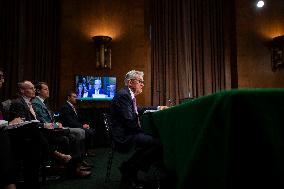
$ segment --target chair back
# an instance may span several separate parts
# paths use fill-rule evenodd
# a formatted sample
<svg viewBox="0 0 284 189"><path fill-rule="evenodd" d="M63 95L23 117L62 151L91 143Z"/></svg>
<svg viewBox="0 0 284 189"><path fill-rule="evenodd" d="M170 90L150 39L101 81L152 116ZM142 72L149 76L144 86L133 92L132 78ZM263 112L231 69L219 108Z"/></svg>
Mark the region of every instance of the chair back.
<svg viewBox="0 0 284 189"><path fill-rule="evenodd" d="M9 99L3 102L2 103L2 113L4 120L9 120L9 112L12 101L12 100Z"/></svg>
<svg viewBox="0 0 284 189"><path fill-rule="evenodd" d="M107 139L107 144L112 150L123 154L127 154L127 153L131 152L134 147L133 145L127 145L121 144L118 142L116 142L115 137L113 135L112 126L112 122L111 115L107 114L108 113L104 113L102 114L103 118L103 121L105 130L105 134Z"/></svg>
<svg viewBox="0 0 284 189"><path fill-rule="evenodd" d="M103 113L102 116L103 116L103 120L105 132L106 137L107 141L107 145L113 149L113 151L115 147L112 134L111 119L110 115L106 113Z"/></svg>
<svg viewBox="0 0 284 189"><path fill-rule="evenodd" d="M114 152L117 152L121 154L127 155L128 157L134 152L129 149L123 148L119 145L119 144L115 142L112 132L112 122L111 115L107 114L108 113L104 113L102 114L104 126L106 138L107 138L107 143L110 148L109 152L108 153L107 169L106 172L105 181L106 183L109 182L111 173L112 165L114 156Z"/></svg>

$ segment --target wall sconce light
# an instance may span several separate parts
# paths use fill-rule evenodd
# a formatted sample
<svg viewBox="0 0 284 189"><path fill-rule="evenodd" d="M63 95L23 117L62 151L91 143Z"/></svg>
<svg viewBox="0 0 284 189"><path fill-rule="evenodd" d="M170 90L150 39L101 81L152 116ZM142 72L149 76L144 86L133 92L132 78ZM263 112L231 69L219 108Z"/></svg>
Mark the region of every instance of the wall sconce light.
<svg viewBox="0 0 284 189"><path fill-rule="evenodd" d="M93 39L95 44L96 62L96 67L99 68L106 68L111 69L111 52L110 43L112 39L111 37L107 36L95 36L91 38Z"/></svg>
<svg viewBox="0 0 284 189"><path fill-rule="evenodd" d="M284 35L280 36L279 36L272 39L272 41L268 42L267 45L271 53L271 65L272 71L276 71L277 69L284 68Z"/></svg>

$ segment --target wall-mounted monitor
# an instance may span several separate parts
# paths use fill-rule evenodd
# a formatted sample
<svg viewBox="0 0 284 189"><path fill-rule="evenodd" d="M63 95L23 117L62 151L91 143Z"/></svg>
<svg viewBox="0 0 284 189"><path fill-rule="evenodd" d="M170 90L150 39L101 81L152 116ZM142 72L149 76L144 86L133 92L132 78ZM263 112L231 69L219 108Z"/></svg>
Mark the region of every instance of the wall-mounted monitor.
<svg viewBox="0 0 284 189"><path fill-rule="evenodd" d="M116 77L110 76L102 76L104 77L85 75L76 75L75 77L76 91L78 100L112 100L112 99L116 93Z"/></svg>

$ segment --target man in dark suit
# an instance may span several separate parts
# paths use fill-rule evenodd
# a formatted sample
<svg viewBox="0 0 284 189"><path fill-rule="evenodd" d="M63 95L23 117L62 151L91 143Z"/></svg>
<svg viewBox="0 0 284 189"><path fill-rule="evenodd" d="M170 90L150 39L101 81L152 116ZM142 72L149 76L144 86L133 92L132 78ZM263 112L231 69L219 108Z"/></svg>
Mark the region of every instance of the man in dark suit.
<svg viewBox="0 0 284 189"><path fill-rule="evenodd" d="M39 177L38 173L40 164L40 157L44 157L51 156L65 163L69 162L72 156L63 154L57 151L49 145L48 141L42 133L39 128L45 127L45 125L40 123L33 123L20 127L16 129L11 129L9 133L11 137L12 144L12 148L16 154L23 157L24 163L24 169L25 183L27 187L32 188L39 188ZM33 84L29 81L24 81L19 83L18 82L19 91L21 96L13 101L10 107L9 118L11 120L19 117L26 121L37 120L36 114L33 108L31 103L31 99L35 97L35 89Z"/></svg>
<svg viewBox="0 0 284 189"><path fill-rule="evenodd" d="M67 101L65 105L60 109L60 114L59 118L62 124L65 126L65 125L71 128L80 128L84 130L85 132L85 144L86 156L93 156L93 154L87 150L91 149L90 148L93 141L93 139L95 132L94 128L92 128L87 124L86 123L84 124L81 123L81 118L77 111L75 107L76 105L77 96L75 92L69 92L67 96Z"/></svg>
<svg viewBox="0 0 284 189"><path fill-rule="evenodd" d="M100 87L102 87L102 83L101 79L97 78L94 81L94 83L91 83L89 84L88 97L91 97L95 96L100 97L106 97L102 95L106 95L106 91L102 88Z"/></svg>
<svg viewBox="0 0 284 189"><path fill-rule="evenodd" d="M133 177L130 179L136 180L138 170L142 170L146 171L155 161L158 161L161 156L161 147L158 140L149 135L145 133L141 127L139 120L139 116L146 110L155 110L168 108L165 106L156 106L140 108L137 108L136 100L136 96L142 92L142 88L144 87L143 72L132 70L126 74L125 79L125 87L121 89L113 99L111 105L112 126L112 130L115 143L116 146L125 149L129 148L134 145L138 149L130 159L126 162L124 162L120 168L123 177Z"/></svg>

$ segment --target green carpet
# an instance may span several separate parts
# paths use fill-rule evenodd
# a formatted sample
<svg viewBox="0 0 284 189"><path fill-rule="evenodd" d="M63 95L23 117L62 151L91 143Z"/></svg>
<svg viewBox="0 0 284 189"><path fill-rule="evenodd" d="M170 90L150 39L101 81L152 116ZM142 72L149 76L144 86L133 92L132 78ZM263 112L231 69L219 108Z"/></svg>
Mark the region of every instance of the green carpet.
<svg viewBox="0 0 284 189"><path fill-rule="evenodd" d="M95 149L95 157L90 157L86 159L86 161L93 164L94 166L91 177L84 179L65 179L63 178L56 181L47 181L47 183L41 187L43 188L41 189L118 189L120 178L120 173L118 169L118 167L122 161L127 159L129 155L125 154L114 153L114 157L112 167L110 179L111 180L107 183L103 182L105 181L106 170L108 158L108 153L110 149L106 148L98 148L100 149Z"/></svg>

